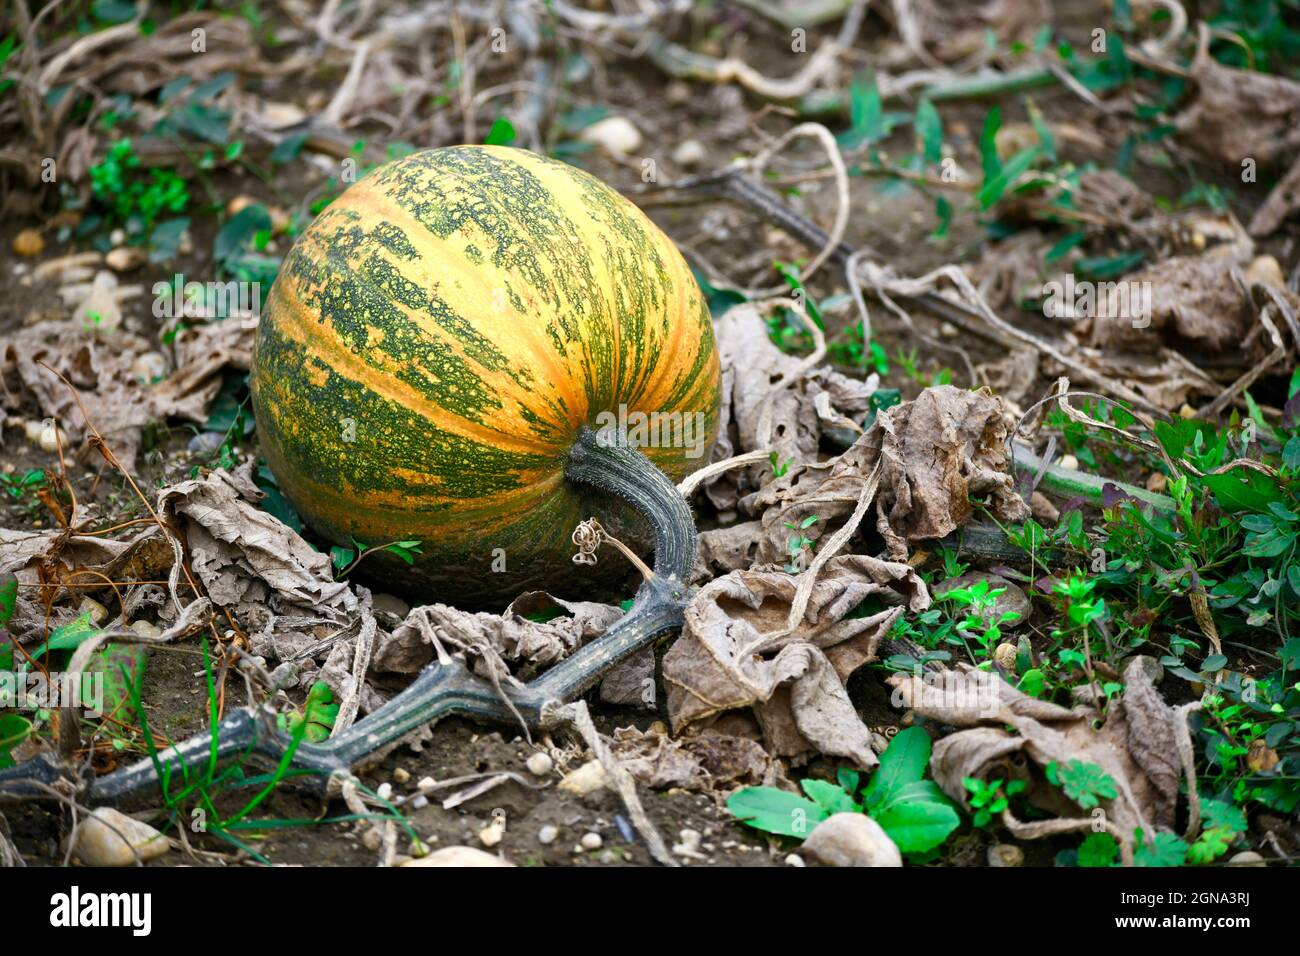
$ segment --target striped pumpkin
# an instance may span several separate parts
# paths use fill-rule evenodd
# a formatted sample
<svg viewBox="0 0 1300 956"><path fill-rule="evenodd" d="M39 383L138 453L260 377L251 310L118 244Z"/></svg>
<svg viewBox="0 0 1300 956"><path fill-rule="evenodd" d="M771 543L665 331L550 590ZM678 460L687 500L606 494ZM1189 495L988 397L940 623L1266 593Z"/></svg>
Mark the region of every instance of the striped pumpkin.
<svg viewBox="0 0 1300 956"><path fill-rule="evenodd" d="M613 533L644 541L644 524L629 508L564 478L565 457L581 427L604 424L601 413L678 413L704 425L704 450L661 444L640 449L674 481L705 462L718 425L719 371L709 311L683 259L665 235L628 201L585 172L526 151L501 147L460 146L418 152L377 168L338 197L304 232L285 259L260 320L250 381L263 452L285 495L309 525L338 544L420 539L423 555L411 569L385 554L371 566L392 589L463 606L495 606L527 587L557 589L590 578L575 575L570 536L578 521L594 515ZM623 562L607 557L597 568L625 571Z"/></svg>

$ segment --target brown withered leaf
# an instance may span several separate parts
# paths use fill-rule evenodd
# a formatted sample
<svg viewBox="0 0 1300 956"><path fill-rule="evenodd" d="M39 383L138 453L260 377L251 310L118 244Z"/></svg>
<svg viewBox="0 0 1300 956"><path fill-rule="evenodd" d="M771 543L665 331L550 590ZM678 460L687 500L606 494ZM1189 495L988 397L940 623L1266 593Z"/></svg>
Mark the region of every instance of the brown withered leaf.
<svg viewBox="0 0 1300 956"><path fill-rule="evenodd" d="M876 764L871 735L850 702L844 684L855 669L874 658L880 641L905 607L920 612L931 601L924 583L910 566L861 555L843 555L828 560L817 579L802 622L788 634L785 626L800 579L776 568L733 572L703 587L688 604L682 635L663 658L663 676L668 689L668 710L675 731L736 709L751 708L761 727L769 754L796 757L817 753L842 755L867 768ZM871 596L880 600L886 607L865 617L847 616Z"/></svg>
<svg viewBox="0 0 1300 956"><path fill-rule="evenodd" d="M766 752L756 740L717 732L714 728L674 738L654 731L641 731L633 726L615 730L610 748L626 770L642 784L653 789L676 788L711 793L721 797L742 786L775 786L792 789L781 762Z"/></svg>
<svg viewBox="0 0 1300 956"><path fill-rule="evenodd" d="M1291 162L1300 148L1300 84L1286 77L1223 66L1213 59L1203 42L1191 66L1191 77L1194 93L1190 103L1173 119L1178 138L1192 149L1238 176L1244 160L1253 160L1262 168Z"/></svg>
<svg viewBox="0 0 1300 956"><path fill-rule="evenodd" d="M1300 208L1300 159L1297 159L1287 172L1272 189L1249 223L1248 230L1252 236L1263 237L1272 233L1287 219L1294 215Z"/></svg>
<svg viewBox="0 0 1300 956"><path fill-rule="evenodd" d="M1032 804L1062 820L1090 822L1090 815L1043 776L1048 764L1063 766L1075 760L1098 765L1115 783L1116 797L1101 802L1108 830L1125 846L1125 858L1131 858L1135 830L1141 828L1146 834L1173 829L1184 760L1191 761L1191 745L1186 725L1186 708L1175 709L1164 702L1153 685L1153 661L1135 657L1124 670L1124 695L1110 703L1098 728L1099 709L1090 702L1067 708L1027 696L994 674L960 664L957 669L924 676L897 674L890 678L898 703L927 718L960 728L936 744L930 765L936 781L952 799L968 805L964 778L1026 780L1026 797ZM1028 837L1062 831L1054 825L1021 825L1020 834ZM1027 757L1038 770L1032 770L1022 758Z"/></svg>
<svg viewBox="0 0 1300 956"><path fill-rule="evenodd" d="M837 459L791 467L791 471L741 503L749 513L760 513L764 534L760 540L759 561L773 563L785 559L789 524L797 526L814 514L820 519L804 532L810 539L827 533L832 523L851 515L869 475L879 461L881 467L879 490L875 499L876 524L894 560L906 560L909 543L946 536L971 517L971 496L989 496L992 512L1002 520L1019 521L1030 513L1013 488L1005 442L1015 423L1000 400L985 390L972 392L949 386L929 387L914 400L881 412L874 425Z"/></svg>
<svg viewBox="0 0 1300 956"><path fill-rule="evenodd" d="M514 664L516 676L526 680L540 670L564 658L588 640L602 633L623 614L618 607L591 602L567 602L540 591L522 593L502 614L463 611L440 603L413 608L404 622L391 633L378 637L373 664L376 671L413 675L434 658L433 640L441 641L448 650L462 650L480 666L485 655L495 658L488 666L504 663Z"/></svg>
<svg viewBox="0 0 1300 956"><path fill-rule="evenodd" d="M771 386L799 369L800 358L782 352L769 338L765 321L754 305L736 305L715 322L715 334L722 373L719 436L711 459L717 461L762 447L763 430L780 462L800 462L815 459L823 431L834 426L830 416L818 415L817 398L824 393L833 413L859 421L867 412L875 386L820 365L775 394ZM720 510L735 507L738 497L756 488L772 469L766 465L726 472L703 486L711 502Z"/></svg>
<svg viewBox="0 0 1300 956"><path fill-rule="evenodd" d="M1253 318L1244 292L1231 273L1238 260L1230 247L1220 247L1200 256L1180 256L1167 259L1132 273L1119 283L1131 291L1141 291L1146 283L1150 283L1149 315L1131 302L1128 308L1098 308L1091 310L1095 315L1080 325L1080 331L1086 331L1088 345L1094 347L1150 347L1159 340L1170 345L1190 343L1208 352L1219 352L1240 345Z"/></svg>
<svg viewBox="0 0 1300 956"><path fill-rule="evenodd" d="M35 401L43 416L56 418L74 446L64 451L73 454L88 432L82 408L127 471L134 471L144 427L151 421L178 417L202 423L221 383L220 371L227 366L248 370L256 318L231 318L178 333L175 370L166 380L151 384L141 380L138 361L158 350L144 338L120 328L98 329L76 320L47 321L23 328L7 337L0 354L6 384L5 407L18 408L25 392ZM72 385L73 391L40 363L57 371Z"/></svg>

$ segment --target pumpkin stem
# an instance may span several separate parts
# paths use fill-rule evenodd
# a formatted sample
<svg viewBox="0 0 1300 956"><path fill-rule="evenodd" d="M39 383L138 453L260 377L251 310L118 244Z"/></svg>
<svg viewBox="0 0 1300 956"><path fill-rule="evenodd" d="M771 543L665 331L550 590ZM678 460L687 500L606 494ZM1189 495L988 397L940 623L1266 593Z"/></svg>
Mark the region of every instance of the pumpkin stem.
<svg viewBox="0 0 1300 956"><path fill-rule="evenodd" d="M674 578L681 584L688 580L696 555L696 530L687 502L671 481L644 454L628 444L612 429L593 430L584 426L569 453L564 474L570 479L588 484L628 502L648 520L655 536L655 575Z"/></svg>

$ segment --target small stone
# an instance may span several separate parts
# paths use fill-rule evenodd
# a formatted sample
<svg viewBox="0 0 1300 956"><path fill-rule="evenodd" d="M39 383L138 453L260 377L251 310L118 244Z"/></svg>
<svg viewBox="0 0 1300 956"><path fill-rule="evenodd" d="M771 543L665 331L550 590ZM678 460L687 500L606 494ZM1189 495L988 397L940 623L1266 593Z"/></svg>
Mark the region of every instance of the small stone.
<svg viewBox="0 0 1300 956"><path fill-rule="evenodd" d="M151 622L144 620L137 620L129 623L128 628L143 637L150 638L155 638L160 636L162 632L160 628Z"/></svg>
<svg viewBox="0 0 1300 956"><path fill-rule="evenodd" d="M1041 523L1053 526L1059 521L1060 515L1059 509L1040 491L1035 490L1031 495L1030 504L1032 516Z"/></svg>
<svg viewBox="0 0 1300 956"><path fill-rule="evenodd" d="M373 852L377 852L381 849L383 841L382 833L376 827L369 827L362 836L362 843L365 848Z"/></svg>
<svg viewBox="0 0 1300 956"><path fill-rule="evenodd" d="M1006 868L1023 866L1024 854L1020 847L1012 844L999 844L989 846L987 853L987 859L990 867Z"/></svg>
<svg viewBox="0 0 1300 956"><path fill-rule="evenodd" d="M514 867L513 863L479 849L467 846L453 846L436 850L423 857L401 864L405 867Z"/></svg>
<svg viewBox="0 0 1300 956"><path fill-rule="evenodd" d="M391 800L393 792L392 784L388 782L384 782L376 789L376 794L379 799L385 801Z"/></svg>
<svg viewBox="0 0 1300 956"><path fill-rule="evenodd" d="M673 854L690 859L704 859L708 858L700 851L702 836L698 831L691 829L683 829L679 834L679 842L671 847Z"/></svg>
<svg viewBox="0 0 1300 956"><path fill-rule="evenodd" d="M1066 454L1061 457L1057 463L1059 467L1071 470L1077 470L1079 466L1079 462L1076 456L1072 454Z"/></svg>
<svg viewBox="0 0 1300 956"><path fill-rule="evenodd" d="M1167 476L1162 472L1155 471L1151 473L1147 478L1145 482L1145 487L1150 491L1157 493L1162 493L1167 489L1168 481Z"/></svg>
<svg viewBox="0 0 1300 956"><path fill-rule="evenodd" d="M13 253L21 257L31 258L40 255L46 245L40 232L34 229L24 229L17 233L12 242Z"/></svg>
<svg viewBox="0 0 1300 956"><path fill-rule="evenodd" d="M549 845L555 842L559 834L558 827L548 824L543 826L538 830L537 837L537 841L543 845Z"/></svg>
<svg viewBox="0 0 1300 956"><path fill-rule="evenodd" d="M226 207L226 215L232 217L253 205L258 204L259 200L254 197L245 194L241 194L229 200Z"/></svg>
<svg viewBox="0 0 1300 956"><path fill-rule="evenodd" d="M1193 407L1186 403L1184 403L1179 410L1179 416L1185 420L1194 420L1197 416L1197 412Z"/></svg>
<svg viewBox="0 0 1300 956"><path fill-rule="evenodd" d="M400 620L404 621L410 610L410 604L395 595L375 592L372 596L372 607L374 611L388 613Z"/></svg>
<svg viewBox="0 0 1300 956"><path fill-rule="evenodd" d="M78 608L78 614L88 614L94 624L101 625L108 619L109 613L106 607L99 602L88 596L83 596L82 600Z"/></svg>
<svg viewBox="0 0 1300 956"><path fill-rule="evenodd" d="M393 773L393 781L401 786L409 782L411 778L411 774L405 768L397 767Z"/></svg>
<svg viewBox="0 0 1300 956"><path fill-rule="evenodd" d="M708 155L706 147L696 139L688 139L679 144L672 154L673 162L686 167L693 167L705 161Z"/></svg>
<svg viewBox="0 0 1300 956"><path fill-rule="evenodd" d="M792 853L786 856L784 860L785 865L802 868L807 866L805 862L798 854Z"/></svg>
<svg viewBox="0 0 1300 956"><path fill-rule="evenodd" d="M956 338L960 333L959 329L953 324L949 322L944 322L940 325L939 332L940 336L944 338Z"/></svg>
<svg viewBox="0 0 1300 956"><path fill-rule="evenodd" d="M75 853L85 865L110 867L134 865L137 853L142 860L151 860L166 854L170 847L169 841L155 828L111 808L100 808L93 811L83 823L78 835Z"/></svg>
<svg viewBox="0 0 1300 956"><path fill-rule="evenodd" d="M593 124L582 131L580 140L598 145L614 155L627 155L635 152L642 144L642 135L633 123L624 116L610 116Z"/></svg>
<svg viewBox="0 0 1300 956"><path fill-rule="evenodd" d="M897 847L877 822L864 814L852 812L835 813L815 826L803 845L803 852L825 865L840 867L902 867L902 857Z"/></svg>
<svg viewBox="0 0 1300 956"><path fill-rule="evenodd" d="M167 370L167 363L165 358L160 352L151 351L139 355L134 361L131 368L131 374L140 383L148 385L165 377Z"/></svg>
<svg viewBox="0 0 1300 956"><path fill-rule="evenodd" d="M583 835L580 842L582 848L589 851L599 849L603 844L603 840L600 834L593 831Z"/></svg>
<svg viewBox="0 0 1300 956"><path fill-rule="evenodd" d="M576 796L584 796L595 793L606 787L608 782L604 766L597 760L591 760L563 777L557 785L558 789Z"/></svg>
<svg viewBox="0 0 1300 956"><path fill-rule="evenodd" d="M424 792L432 790L436 785L435 779L429 776L421 778L417 783L416 786L419 791Z"/></svg>
<svg viewBox="0 0 1300 956"><path fill-rule="evenodd" d="M215 453L223 443L226 436L222 433L213 431L200 433L192 437L187 444L187 452L198 455L209 455Z"/></svg>
<svg viewBox="0 0 1300 956"><path fill-rule="evenodd" d="M691 99L693 94L689 85L679 80L675 80L669 84L666 90L666 98L670 104L679 105L687 102Z"/></svg>
<svg viewBox="0 0 1300 956"><path fill-rule="evenodd" d="M105 257L105 264L116 273L123 273L131 271L144 264L147 259L147 254L143 249L136 247L121 246L110 250Z"/></svg>
<svg viewBox="0 0 1300 956"><path fill-rule="evenodd" d="M995 650L994 657L995 662L1006 671L1014 673L1018 654L1017 646L1005 642L998 645Z"/></svg>
<svg viewBox="0 0 1300 956"><path fill-rule="evenodd" d="M1263 857L1258 852L1248 850L1242 851L1232 856L1228 861L1228 866L1239 866L1262 867L1267 865Z"/></svg>
<svg viewBox="0 0 1300 956"><path fill-rule="evenodd" d="M605 865L611 865L616 862L616 856L611 850L605 850L600 854L599 861Z"/></svg>
<svg viewBox="0 0 1300 956"><path fill-rule="evenodd" d="M112 230L109 235L110 244L115 247L121 246L125 243L127 236L125 230L119 227Z"/></svg>
<svg viewBox="0 0 1300 956"><path fill-rule="evenodd" d="M504 836L505 830L505 824L504 819L496 817L493 822L479 832L478 836L480 841L487 847L493 847L500 844Z"/></svg>
<svg viewBox="0 0 1300 956"><path fill-rule="evenodd" d="M551 773L554 765L553 761L549 754L539 751L530 755L526 762L526 767L530 773L536 776L545 776Z"/></svg>
<svg viewBox="0 0 1300 956"><path fill-rule="evenodd" d="M410 856L413 858L419 858L429 855L430 849L424 842L415 837L410 844Z"/></svg>
<svg viewBox="0 0 1300 956"><path fill-rule="evenodd" d="M419 810L423 809L429 805L429 800L423 793L415 795L411 800L410 804L413 810Z"/></svg>
<svg viewBox="0 0 1300 956"><path fill-rule="evenodd" d="M1286 284L1282 269L1277 259L1270 255L1260 255L1251 261L1245 271L1245 277L1248 283L1252 285L1257 283L1268 285L1280 290L1286 288Z"/></svg>

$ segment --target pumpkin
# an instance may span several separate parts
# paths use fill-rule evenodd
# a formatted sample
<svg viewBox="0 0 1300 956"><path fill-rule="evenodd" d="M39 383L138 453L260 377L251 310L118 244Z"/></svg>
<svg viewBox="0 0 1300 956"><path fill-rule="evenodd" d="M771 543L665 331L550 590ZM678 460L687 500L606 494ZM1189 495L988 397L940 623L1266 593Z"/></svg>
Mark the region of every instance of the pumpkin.
<svg viewBox="0 0 1300 956"><path fill-rule="evenodd" d="M564 478L568 454L583 427L623 426L627 439L674 482L705 462L716 433L719 404L719 369L708 306L678 250L639 209L588 173L524 150L491 146L458 146L417 152L374 169L330 204L292 247L268 296L256 337L250 384L263 452L282 492L312 529L342 545L420 540L420 553L410 569L382 551L373 567L394 590L468 606L498 606L523 588L556 589L574 581L572 530L593 515L613 533L644 542L645 525L630 507L596 488ZM626 571L614 559L600 565Z"/></svg>

